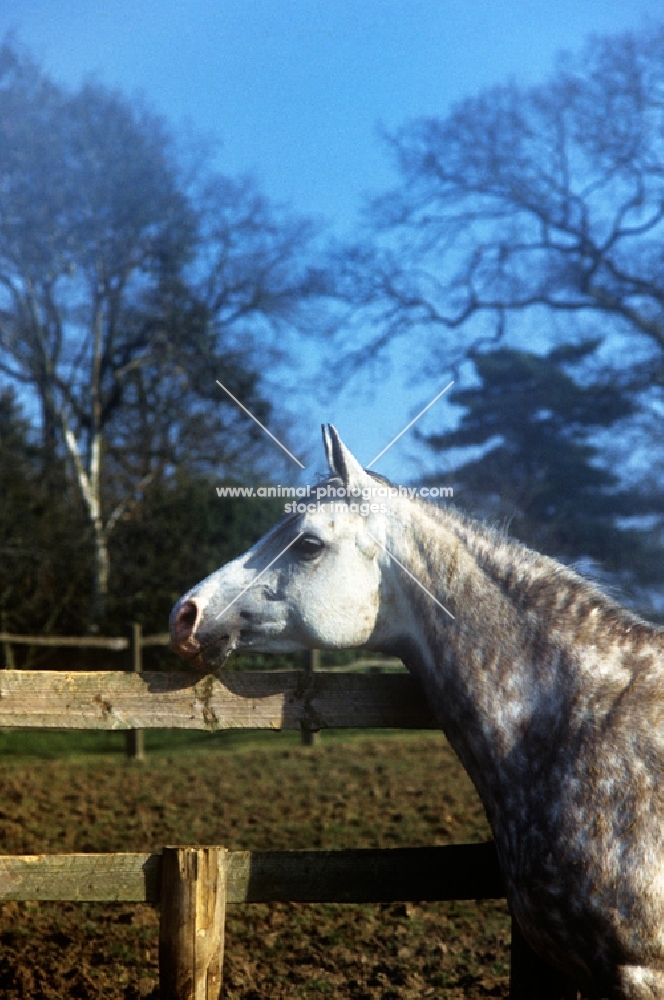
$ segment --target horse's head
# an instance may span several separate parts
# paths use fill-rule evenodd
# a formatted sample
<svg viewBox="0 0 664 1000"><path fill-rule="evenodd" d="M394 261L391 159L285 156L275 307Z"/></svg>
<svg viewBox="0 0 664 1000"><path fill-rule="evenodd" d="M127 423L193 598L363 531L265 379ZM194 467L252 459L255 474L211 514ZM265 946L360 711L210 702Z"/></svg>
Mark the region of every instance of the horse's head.
<svg viewBox="0 0 664 1000"><path fill-rule="evenodd" d="M374 649L390 630L389 600L380 594L387 505L383 497L376 496L379 481L365 471L341 441L334 427L322 428L331 479L311 489L311 494L247 552L218 570L190 590L176 603L170 618L173 649L202 669L216 669L234 648L262 652L289 652L312 648L344 648L372 644Z"/></svg>

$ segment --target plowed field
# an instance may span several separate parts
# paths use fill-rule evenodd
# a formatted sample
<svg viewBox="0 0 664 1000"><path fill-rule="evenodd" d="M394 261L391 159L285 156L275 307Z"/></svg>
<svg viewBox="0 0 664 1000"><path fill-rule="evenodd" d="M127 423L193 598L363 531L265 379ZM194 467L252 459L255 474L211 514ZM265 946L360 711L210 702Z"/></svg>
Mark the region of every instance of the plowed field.
<svg viewBox="0 0 664 1000"><path fill-rule="evenodd" d="M488 839L489 833L478 798L442 735L418 733L410 735L326 736L312 749L298 747L295 737L281 734L254 740L211 737L193 749L150 751L144 764L125 762L119 753L55 760L4 756L0 769L0 853L152 851L166 844L220 843L232 849L378 847L423 845ZM319 997L372 1000L413 997L466 998L507 996L510 927L504 902L321 906L286 904L232 906L226 923L225 996L237 1000ZM157 998L157 913L148 905L9 902L0 907L0 996L8 998Z"/></svg>

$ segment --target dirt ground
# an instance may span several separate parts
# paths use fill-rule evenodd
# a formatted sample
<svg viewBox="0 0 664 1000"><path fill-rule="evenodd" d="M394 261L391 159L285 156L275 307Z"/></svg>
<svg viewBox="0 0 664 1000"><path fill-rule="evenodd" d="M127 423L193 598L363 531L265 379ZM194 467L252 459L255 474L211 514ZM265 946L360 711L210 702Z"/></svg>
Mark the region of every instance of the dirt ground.
<svg viewBox="0 0 664 1000"><path fill-rule="evenodd" d="M141 765L108 755L67 760L5 759L0 765L0 853L152 851L166 844L219 843L231 849L323 848L413 846L489 839L489 831L477 796L441 734L328 737L309 750L282 734L242 747L217 738L194 750L152 754ZM231 906L228 914L224 974L225 996L234 1000L278 1000L293 997L351 998L357 1000L427 997L470 998L508 996L509 922L504 902L322 906L287 904ZM148 905L8 902L0 907L0 997L13 998L157 998L158 913Z"/></svg>

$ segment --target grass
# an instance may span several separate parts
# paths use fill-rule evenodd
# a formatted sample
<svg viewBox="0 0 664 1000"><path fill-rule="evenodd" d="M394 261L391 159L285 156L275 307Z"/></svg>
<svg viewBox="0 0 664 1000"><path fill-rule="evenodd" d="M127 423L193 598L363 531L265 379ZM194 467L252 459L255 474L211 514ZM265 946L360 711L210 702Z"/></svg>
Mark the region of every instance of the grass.
<svg viewBox="0 0 664 1000"><path fill-rule="evenodd" d="M55 729L0 729L0 759L15 758L51 760L73 760L80 757L97 756L124 757L126 753L126 731L63 730ZM214 732L174 729L144 730L144 742L146 754L177 754L207 750L238 750L263 747L276 750L295 748L301 745L301 735L295 731L243 730L239 729ZM394 730L369 730L330 730L317 734L317 744L327 745L334 743L377 738L385 741L418 738L418 732Z"/></svg>
<svg viewBox="0 0 664 1000"><path fill-rule="evenodd" d="M126 752L126 737L123 731L6 729L0 732L0 758L14 757L18 758L54 760L67 760L90 756L124 756ZM279 736L282 741L295 744L299 739L297 733L270 733L227 731L218 733L184 730L147 730L144 734L146 753L178 753L184 751L256 745Z"/></svg>

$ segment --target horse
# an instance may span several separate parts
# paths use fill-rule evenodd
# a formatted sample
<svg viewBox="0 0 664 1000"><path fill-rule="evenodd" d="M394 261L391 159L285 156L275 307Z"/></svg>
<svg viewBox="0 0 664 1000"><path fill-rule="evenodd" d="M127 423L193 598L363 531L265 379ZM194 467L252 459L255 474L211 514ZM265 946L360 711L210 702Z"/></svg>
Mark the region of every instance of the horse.
<svg viewBox="0 0 664 1000"><path fill-rule="evenodd" d="M399 657L422 686L435 716L480 794L495 840L511 912L529 946L590 996L624 1000L664 997L664 630L638 618L565 566L452 509L413 498L362 468L331 425L322 428L330 476L320 486L338 498L298 505L248 551L209 576L177 601L170 618L172 648L202 670L215 671L234 649L270 652L361 647Z"/></svg>

